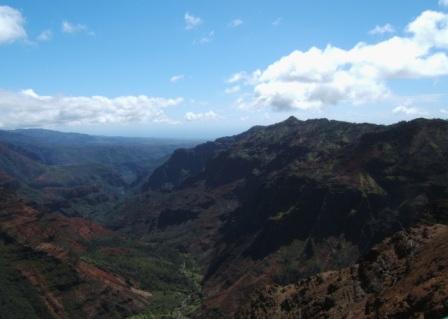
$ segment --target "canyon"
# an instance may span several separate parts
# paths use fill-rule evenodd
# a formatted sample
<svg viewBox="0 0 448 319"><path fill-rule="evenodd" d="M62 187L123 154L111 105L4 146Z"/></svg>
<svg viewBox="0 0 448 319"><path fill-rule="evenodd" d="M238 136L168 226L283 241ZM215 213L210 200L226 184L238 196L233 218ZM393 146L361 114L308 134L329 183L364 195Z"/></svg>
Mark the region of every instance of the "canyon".
<svg viewBox="0 0 448 319"><path fill-rule="evenodd" d="M271 126L256 126L241 134L203 143L198 141L148 140L96 137L40 130L4 131L0 133L0 235L3 254L1 265L5 270L4 287L13 287L10 294L6 288L0 294L3 318L15 318L17 310L29 318L192 318L439 318L448 315L446 240L448 217L448 121L420 119L389 125L360 124L320 119L303 121L292 117Z"/></svg>

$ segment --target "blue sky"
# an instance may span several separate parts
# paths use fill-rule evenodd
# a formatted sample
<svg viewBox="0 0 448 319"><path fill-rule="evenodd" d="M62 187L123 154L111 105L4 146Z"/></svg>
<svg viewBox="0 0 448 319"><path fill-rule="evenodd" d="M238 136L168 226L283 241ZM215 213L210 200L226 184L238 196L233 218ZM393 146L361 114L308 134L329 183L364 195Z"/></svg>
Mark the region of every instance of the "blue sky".
<svg viewBox="0 0 448 319"><path fill-rule="evenodd" d="M359 122L389 123L420 117L448 117L448 105L446 101L448 66L448 1L429 0L361 1L357 0L209 1L166 0L162 1L41 0L37 1L0 1L0 124L3 128L38 127L111 135L211 138L240 132L253 125L274 123L294 114L299 119L322 117Z"/></svg>

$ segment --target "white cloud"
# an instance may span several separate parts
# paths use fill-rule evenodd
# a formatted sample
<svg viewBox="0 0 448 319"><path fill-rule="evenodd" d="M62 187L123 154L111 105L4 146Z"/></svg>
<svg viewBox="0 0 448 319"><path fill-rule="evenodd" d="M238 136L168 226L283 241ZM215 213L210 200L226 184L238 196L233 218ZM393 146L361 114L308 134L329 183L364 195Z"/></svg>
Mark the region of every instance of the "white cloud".
<svg viewBox="0 0 448 319"><path fill-rule="evenodd" d="M418 108L404 105L399 105L401 106L398 106L393 109L393 113L401 113L407 115L422 115L425 113L421 111Z"/></svg>
<svg viewBox="0 0 448 319"><path fill-rule="evenodd" d="M233 20L229 23L229 25L230 27L235 28L241 26L243 23L244 22L240 19L235 19Z"/></svg>
<svg viewBox="0 0 448 319"><path fill-rule="evenodd" d="M42 42L46 42L51 40L53 36L53 32L50 30L49 29L42 31L37 37L37 41Z"/></svg>
<svg viewBox="0 0 448 319"><path fill-rule="evenodd" d="M239 87L241 86L236 85L238 86L233 86L225 89L225 93L228 94L234 94L239 92L241 88Z"/></svg>
<svg viewBox="0 0 448 319"><path fill-rule="evenodd" d="M205 35L198 40L193 43L203 44L206 44L212 42L214 38L215 34L215 32L213 31L211 31Z"/></svg>
<svg viewBox="0 0 448 319"><path fill-rule="evenodd" d="M448 0L439 0L439 5L444 7L448 7Z"/></svg>
<svg viewBox="0 0 448 319"><path fill-rule="evenodd" d="M184 79L185 77L185 75L181 74L177 75L173 75L170 79L170 82L173 83L175 83Z"/></svg>
<svg viewBox="0 0 448 319"><path fill-rule="evenodd" d="M210 110L210 111L202 113L187 112L184 117L187 121L191 121L210 120L214 120L218 118L218 114L213 111Z"/></svg>
<svg viewBox="0 0 448 319"><path fill-rule="evenodd" d="M242 71L243 72L239 72L232 75L226 82L230 84L242 81L246 78L247 74L246 72Z"/></svg>
<svg viewBox="0 0 448 319"><path fill-rule="evenodd" d="M374 35L391 33L395 33L395 28L390 24L386 24L381 26L380 25L374 26L376 27L369 31L369 34Z"/></svg>
<svg viewBox="0 0 448 319"><path fill-rule="evenodd" d="M112 98L101 96L42 96L29 89L18 92L0 90L0 116L2 124L10 128L25 127L45 127L61 125L79 125L105 123L103 124L142 122L173 122L165 113L165 108L182 103L182 98L171 99L141 95L137 96L124 96Z"/></svg>
<svg viewBox="0 0 448 319"><path fill-rule="evenodd" d="M443 115L448 115L448 109L440 109L440 113L445 114Z"/></svg>
<svg viewBox="0 0 448 319"><path fill-rule="evenodd" d="M256 84L259 77L261 73L262 72L258 70L250 74L244 71L239 72L235 73L229 77L226 81L226 83L230 84L234 84L240 82L242 82L247 85L252 85Z"/></svg>
<svg viewBox="0 0 448 319"><path fill-rule="evenodd" d="M184 16L185 24L186 24L185 26L186 30L192 30L196 28L202 24L203 22L201 18L192 15L187 12Z"/></svg>
<svg viewBox="0 0 448 319"><path fill-rule="evenodd" d="M271 107L275 110L307 109L319 109L324 106L333 105L343 102L354 104L371 102L390 97L392 93L387 85L389 80L396 79L410 79L432 78L448 75L448 14L432 11L425 11L407 26L407 35L402 37L395 36L383 41L372 44L361 42L350 49L343 49L329 45L323 49L314 47L305 52L297 50L275 62L263 70L258 70L252 73L242 72L233 75L227 82L233 84L242 82L250 85L254 88L251 97L241 98L237 102L238 107L251 108Z"/></svg>
<svg viewBox="0 0 448 319"><path fill-rule="evenodd" d="M24 26L25 22L25 18L22 16L21 12L11 7L7 6L0 6L0 44L5 43L10 43L18 40L27 38L27 34Z"/></svg>
<svg viewBox="0 0 448 319"><path fill-rule="evenodd" d="M273 27L274 25L275 27L280 25L283 19L280 17L278 18L276 18L272 23Z"/></svg>
<svg viewBox="0 0 448 319"><path fill-rule="evenodd" d="M82 24L78 24L72 23L68 21L63 21L61 27L62 32L65 33L71 34L80 33L86 33L90 35L94 35L94 32L90 31L88 27L87 26Z"/></svg>

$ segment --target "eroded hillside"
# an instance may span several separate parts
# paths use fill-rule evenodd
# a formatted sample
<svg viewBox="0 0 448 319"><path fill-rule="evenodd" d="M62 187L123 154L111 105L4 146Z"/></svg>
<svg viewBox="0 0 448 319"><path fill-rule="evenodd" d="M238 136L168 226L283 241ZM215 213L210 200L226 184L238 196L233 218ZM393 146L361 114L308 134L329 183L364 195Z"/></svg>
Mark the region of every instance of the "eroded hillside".
<svg viewBox="0 0 448 319"><path fill-rule="evenodd" d="M249 294L259 287L272 284L289 284L320 272L344 268L354 264L376 244L397 232L419 224L446 223L448 219L448 126L446 121L420 119L388 126L381 126L322 120L299 121L293 117L284 122L266 127L256 127L243 134L198 146L194 149L177 151L164 165L157 169L146 184L142 194L125 204L113 222L114 226L149 241L162 241L181 247L198 258L205 270L203 283L205 298L200 316L207 318L233 317Z"/></svg>

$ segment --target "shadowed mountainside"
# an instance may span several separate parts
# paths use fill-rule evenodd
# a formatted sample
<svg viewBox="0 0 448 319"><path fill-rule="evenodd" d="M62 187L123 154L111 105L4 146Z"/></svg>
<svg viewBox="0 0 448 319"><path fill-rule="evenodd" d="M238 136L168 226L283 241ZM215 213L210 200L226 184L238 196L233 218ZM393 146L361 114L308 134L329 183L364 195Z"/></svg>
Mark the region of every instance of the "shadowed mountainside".
<svg viewBox="0 0 448 319"><path fill-rule="evenodd" d="M285 285L317 273L350 266L367 253L375 244L399 231L421 223L447 223L448 216L448 122L441 120L417 120L386 126L319 120L300 121L292 117L284 122L266 127L256 127L242 134L197 146L193 149L176 151L170 159L155 171L144 186L141 194L121 206L112 223L115 228L130 232L148 241L169 243L196 256L205 270L203 284L205 299L200 314L205 318L233 317L236 313L243 299L256 288L274 283Z"/></svg>
<svg viewBox="0 0 448 319"><path fill-rule="evenodd" d="M134 315L138 318L287 318L402 317L434 318L447 315L445 272L447 261L444 257L448 214L448 121L419 119L387 126L330 121L325 119L300 121L292 117L283 122L266 127L258 126L238 135L175 151L171 157L155 170L154 166L176 143L163 146L144 142L38 130L0 132L0 267L3 274L0 291L1 318L124 318Z"/></svg>

